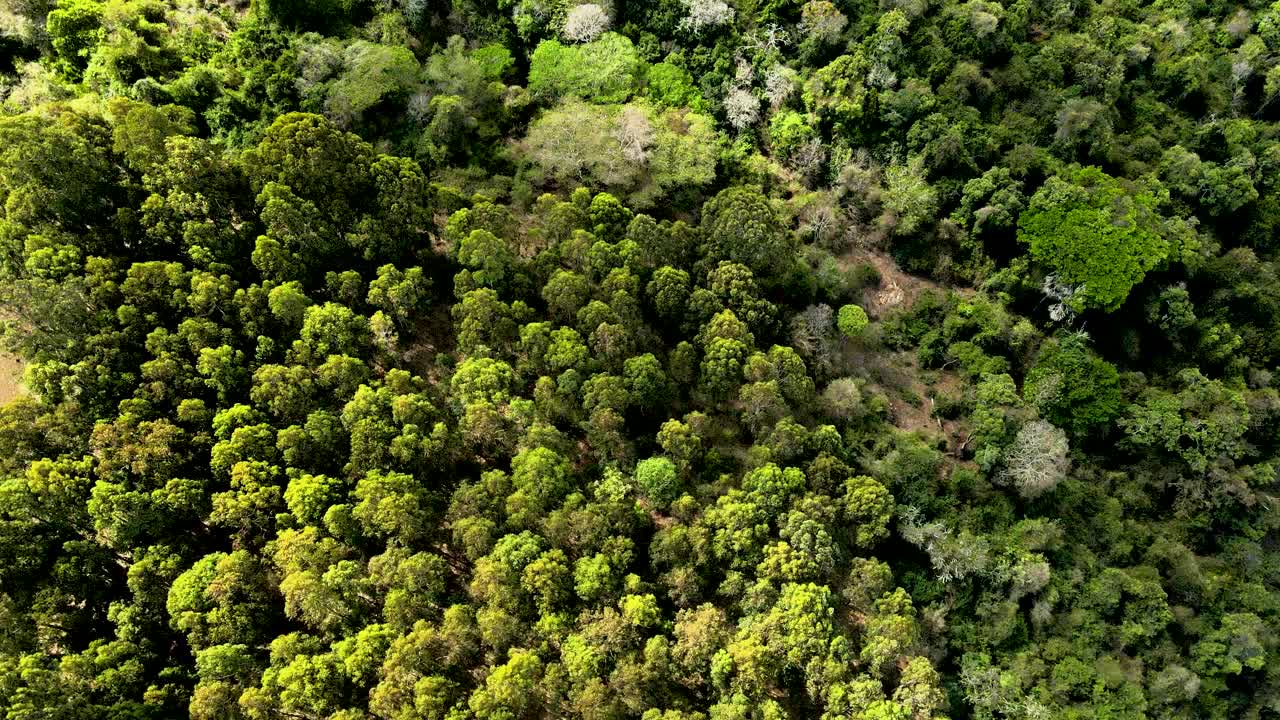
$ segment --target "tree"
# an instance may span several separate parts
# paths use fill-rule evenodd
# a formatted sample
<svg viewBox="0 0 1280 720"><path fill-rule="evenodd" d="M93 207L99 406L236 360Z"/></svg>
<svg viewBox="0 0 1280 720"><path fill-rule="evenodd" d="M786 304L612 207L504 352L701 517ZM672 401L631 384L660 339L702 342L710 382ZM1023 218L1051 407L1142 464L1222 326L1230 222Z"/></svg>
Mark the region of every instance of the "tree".
<svg viewBox="0 0 1280 720"><path fill-rule="evenodd" d="M540 43L530 57L529 90L536 98L553 99L570 96L597 103L621 103L629 97L635 84L640 62L632 42L624 36L614 33L604 33L595 40L581 45L565 46L554 40L546 40Z"/></svg>
<svg viewBox="0 0 1280 720"><path fill-rule="evenodd" d="M478 287L488 287L500 292L510 287L516 267L516 258L506 242L486 230L477 229L471 231L462 241L458 248L458 259L460 263L471 270L471 279Z"/></svg>
<svg viewBox="0 0 1280 720"><path fill-rule="evenodd" d="M344 22L344 6L332 0L271 0L263 9L266 15L280 23L298 28L314 30L324 30L332 28Z"/></svg>
<svg viewBox="0 0 1280 720"><path fill-rule="evenodd" d="M865 329L869 321L865 312L862 308L856 305L844 305L838 310L836 321L837 328L846 338L854 338L860 336Z"/></svg>
<svg viewBox="0 0 1280 720"><path fill-rule="evenodd" d="M918 630L911 599L901 587L876 599L874 612L866 623L866 638L860 655L872 671L878 671L909 652L915 644Z"/></svg>
<svg viewBox="0 0 1280 720"><path fill-rule="evenodd" d="M907 236L915 234L937 214L937 193L925 178L922 158L916 158L907 164L894 164L885 169L885 187L880 195L884 210L878 221L884 229L896 235Z"/></svg>
<svg viewBox="0 0 1280 720"><path fill-rule="evenodd" d="M366 301L371 305L380 309L400 323L406 323L418 308L427 295L429 288L429 282L420 267L412 267L405 271L401 271L393 265L384 265L378 268L377 278L370 282Z"/></svg>
<svg viewBox="0 0 1280 720"><path fill-rule="evenodd" d="M775 305L762 298L758 285L752 272L744 266L736 263L723 261L707 275L709 288L723 306L729 309L758 335L764 336L774 332L778 310Z"/></svg>
<svg viewBox="0 0 1280 720"><path fill-rule="evenodd" d="M884 486L867 476L852 476L845 482L845 516L850 523L855 543L861 547L870 547L877 541L888 536L888 524L894 508L894 498Z"/></svg>
<svg viewBox="0 0 1280 720"><path fill-rule="evenodd" d="M515 491L506 500L506 508L512 524L517 527L530 526L552 507L551 503L560 499L570 491L571 470L564 457L551 449L538 447L520 452L513 458L511 480Z"/></svg>
<svg viewBox="0 0 1280 720"><path fill-rule="evenodd" d="M415 87L419 66L411 51L404 47L395 47L363 41L356 41L343 50L343 72L328 85L325 106L326 115L342 126L348 127L360 121L364 113L403 97Z"/></svg>
<svg viewBox="0 0 1280 720"><path fill-rule="evenodd" d="M91 55L102 35L103 6L99 3L89 0L75 2L60 5L49 13L46 23L46 30L54 55L55 67L62 76L71 81L79 80L88 64Z"/></svg>
<svg viewBox="0 0 1280 720"><path fill-rule="evenodd" d="M1019 219L1019 241L1028 245L1033 258L1050 269L1060 281L1077 289L1068 303L1073 309L1098 308L1108 312L1116 310L1147 273L1161 264L1170 252L1170 244L1163 236L1155 198L1149 191L1131 187L1093 167L1084 167L1069 175L1051 177L1031 198L1027 209Z"/></svg>
<svg viewBox="0 0 1280 720"><path fill-rule="evenodd" d="M675 393L672 383L656 357L651 352L626 359L624 366L624 377L627 389L632 399L640 406L650 411L656 411L667 407Z"/></svg>
<svg viewBox="0 0 1280 720"><path fill-rule="evenodd" d="M209 519L212 524L226 526L237 530L239 537L249 540L257 540L266 537L274 528L276 513L283 509L282 489L279 482L280 469L264 461L240 460L229 466L230 489L211 496L212 508ZM259 437L265 441L267 433L263 432Z"/></svg>
<svg viewBox="0 0 1280 720"><path fill-rule="evenodd" d="M807 151L817 142L816 131L803 114L792 111L782 111L773 115L769 124L769 135L771 147L776 155L788 162L790 166L806 171L814 169L807 164L814 158Z"/></svg>
<svg viewBox="0 0 1280 720"><path fill-rule="evenodd" d="M625 411L631 403L631 398L621 377L605 373L598 373L587 380L582 386L583 404L583 409L589 414L602 409L610 409L620 413Z"/></svg>
<svg viewBox="0 0 1280 720"><path fill-rule="evenodd" d="M246 685L256 683L259 671L258 664L246 645L239 644L221 644L197 652L195 660L199 681L192 696L189 709L192 719L209 720L237 712L236 704Z"/></svg>
<svg viewBox="0 0 1280 720"><path fill-rule="evenodd" d="M268 297L269 306L273 315L281 322L291 328L301 328L306 310L312 303L311 299L307 296L300 282L291 281L271 288Z"/></svg>
<svg viewBox="0 0 1280 720"><path fill-rule="evenodd" d="M756 435L763 434L764 430L772 426L786 413L787 407L779 391L777 381L746 383L739 388L738 401L742 408L744 424Z"/></svg>
<svg viewBox="0 0 1280 720"><path fill-rule="evenodd" d="M511 305L500 300L496 292L489 288L478 288L467 292L451 311L457 326L457 338L460 349L471 354L481 348L508 349L517 337L518 320L522 319L524 308L520 300Z"/></svg>
<svg viewBox="0 0 1280 720"><path fill-rule="evenodd" d="M750 188L731 188L722 191L704 205L701 227L706 240L708 256L715 260L727 260L745 265L758 277L775 278L785 273L794 263L796 248L794 239L778 218L768 200L757 190Z"/></svg>
<svg viewBox="0 0 1280 720"><path fill-rule="evenodd" d="M575 317L581 307L585 304L591 289L589 280L581 275L569 270L560 269L555 271L542 290L542 297L555 318L565 321Z"/></svg>
<svg viewBox="0 0 1280 720"><path fill-rule="evenodd" d="M663 265L656 271L647 287L647 292L659 317L669 321L679 319L686 308L690 290L690 277L685 271Z"/></svg>
<svg viewBox="0 0 1280 720"><path fill-rule="evenodd" d="M437 625L423 620L418 622L406 633L392 640L377 684L370 694L370 710L388 716L408 712L423 712L428 717L442 717L451 706L465 695L455 683L438 674L441 664L465 658L468 644L474 644L474 620L466 606L455 606L447 611L445 621ZM450 632L449 624L460 626L456 632Z"/></svg>
<svg viewBox="0 0 1280 720"><path fill-rule="evenodd" d="M779 533L781 541L766 548L766 558L757 573L770 578L788 582L800 582L818 580L828 577L835 568L842 553L830 530L829 524L833 518L821 505L829 505L829 498L808 495L802 502L797 504L802 507L790 511L784 516Z"/></svg>
<svg viewBox="0 0 1280 720"><path fill-rule="evenodd" d="M3 150L0 154L0 197L4 198L6 220L34 233L44 228L70 227L83 228L70 237L84 253L106 254L110 235L103 219L113 213L118 194L108 179L111 153L106 137L87 132L85 119L73 113L62 113L54 117L31 114L6 117L0 127ZM15 273L14 263L26 261L20 234L16 239L6 235L6 272ZM66 10L71 14L96 4L82 3Z"/></svg>
<svg viewBox="0 0 1280 720"><path fill-rule="evenodd" d="M680 22L680 28L696 37L705 31L731 22L735 16L735 10L722 0L687 0L688 13Z"/></svg>
<svg viewBox="0 0 1280 720"><path fill-rule="evenodd" d="M575 329L562 327L552 331L546 357L548 364L553 371L559 372L567 370L583 368L590 356L587 347L583 341L581 336Z"/></svg>
<svg viewBox="0 0 1280 720"><path fill-rule="evenodd" d="M637 184L639 166L633 161L628 160L623 144L617 141L615 132L602 132L589 137L581 137L573 129L585 125L614 129L617 109L611 106L592 106L575 99L568 99L541 114L530 126L522 147L544 178L567 183L573 179L588 178L594 183L613 189L627 189Z"/></svg>
<svg viewBox="0 0 1280 720"><path fill-rule="evenodd" d="M629 538L615 536L602 544L602 551L590 556L584 556L575 563L574 574L574 588L580 599L590 602L607 602L617 598L623 585L623 575L634 554L634 545Z"/></svg>
<svg viewBox="0 0 1280 720"><path fill-rule="evenodd" d="M1120 413L1124 404L1119 385L1119 375L1115 367L1092 352L1081 337L1073 335L1045 343L1035 364L1028 374L1022 393L1029 403L1038 408L1053 425L1069 430L1073 436L1081 436L1115 419Z"/></svg>
<svg viewBox="0 0 1280 720"><path fill-rule="evenodd" d="M203 557L177 578L168 594L167 607L172 627L186 634L192 647L197 650L224 644L256 645L278 619L279 611L274 602L265 567L246 550L238 550L230 554L218 552Z"/></svg>
<svg viewBox="0 0 1280 720"><path fill-rule="evenodd" d="M660 113L648 112L646 119L653 128L653 145L648 154L648 167L652 181L631 196L630 201L638 206L656 203L661 194L670 196L711 185L716 178L716 162L725 140L717 130L715 122L709 114L676 110L668 110ZM672 232L680 232L678 224Z"/></svg>
<svg viewBox="0 0 1280 720"><path fill-rule="evenodd" d="M1012 443L1005 451L1005 465L1004 476L1024 498L1032 499L1039 495L1052 490L1066 475L1069 465L1067 454L1069 448L1066 433L1045 420L1037 419L1027 423L1019 430Z"/></svg>
<svg viewBox="0 0 1280 720"><path fill-rule="evenodd" d="M672 110L658 112L647 104L607 105L589 105L575 99L568 98L542 114L529 126L529 131L520 148L537 170L539 181L561 184L585 182L596 188L602 186L618 196L625 196L634 207L651 207L665 194L705 185L715 179L716 153L720 140L711 119L702 115ZM603 131L586 138L575 131L584 125L600 127Z"/></svg>
<svg viewBox="0 0 1280 720"><path fill-rule="evenodd" d="M1229 613L1223 615L1218 629L1209 633L1191 649L1196 670L1204 676L1221 677L1262 670L1266 665L1267 659L1274 651L1274 641L1269 641L1262 619L1251 613Z"/></svg>
<svg viewBox="0 0 1280 720"><path fill-rule="evenodd" d="M664 452L674 460L683 472L687 472L700 459L702 451L702 439L690 424L674 419L668 419L662 426L658 434L658 441Z"/></svg>
<svg viewBox="0 0 1280 720"><path fill-rule="evenodd" d="M291 513L303 524L314 525L321 523L325 514L331 506L337 504L346 497L344 483L337 479L322 475L300 474L290 479L284 494L285 501Z"/></svg>
<svg viewBox="0 0 1280 720"><path fill-rule="evenodd" d="M541 611L546 615L554 612L570 599L572 586L572 573L568 558L561 549L553 549L544 553L524 568L521 577L521 587L535 597Z"/></svg>
<svg viewBox="0 0 1280 720"><path fill-rule="evenodd" d="M725 398L741 383L742 364L748 354L748 347L741 340L723 337L714 337L710 341L700 367L699 378L699 388L713 398Z"/></svg>
<svg viewBox="0 0 1280 720"><path fill-rule="evenodd" d="M857 133L859 123L867 108L867 81L869 65L864 53L840 55L825 66L815 70L805 86L804 95L805 106L823 121L832 124L838 133Z"/></svg>
<svg viewBox="0 0 1280 720"><path fill-rule="evenodd" d="M367 533L374 536L394 537L410 548L419 545L431 534L440 501L425 487L412 476L404 473L387 473L372 471L359 481L352 496L357 503L353 510L354 517L359 520Z"/></svg>
<svg viewBox="0 0 1280 720"><path fill-rule="evenodd" d="M161 108L117 98L109 106L109 113L115 117L113 132L113 150L124 158L127 164L139 174L147 173L164 160L168 138L192 135L194 118L188 109L172 105Z"/></svg>
<svg viewBox="0 0 1280 720"><path fill-rule="evenodd" d="M261 142L246 154L243 163L255 192L260 192L272 183L286 188L300 199L312 203L336 225L342 228L351 219L357 207L350 199L361 196L368 183L370 167L374 159L371 147L353 134L342 131L321 116L299 113L290 113L278 117L267 130Z"/></svg>
<svg viewBox="0 0 1280 720"><path fill-rule="evenodd" d="M579 43L592 41L609 28L610 18L602 7L593 3L584 3L574 7L567 13L562 34L568 40Z"/></svg>
<svg viewBox="0 0 1280 720"><path fill-rule="evenodd" d="M687 107L698 113L707 113L708 104L702 95L688 70L678 65L663 61L649 66L646 76L645 91L649 100L659 106L680 108Z"/></svg>
<svg viewBox="0 0 1280 720"><path fill-rule="evenodd" d="M774 684L777 672L788 668L799 670L806 668L811 661L823 655L836 633L833 622L834 606L829 588L814 584L786 583L777 600L766 613L748 618L739 634L726 650L733 659L742 687L763 691Z"/></svg>
<svg viewBox="0 0 1280 720"><path fill-rule="evenodd" d="M460 364L450 381L451 388L461 403L466 404L481 400L493 403L503 403L510 400L515 378L511 368L505 363L488 358L469 358Z"/></svg>
<svg viewBox="0 0 1280 720"><path fill-rule="evenodd" d="M1195 369L1185 369L1177 375L1178 393L1155 389L1147 390L1139 403L1134 404L1120 423L1134 445L1161 448L1180 457L1194 472L1203 473L1213 464L1240 458L1246 450L1239 442L1249 426L1250 416L1248 404L1241 393L1217 380L1210 380Z"/></svg>
<svg viewBox="0 0 1280 720"><path fill-rule="evenodd" d="M675 464L669 459L662 457L655 457L644 460L637 464L635 472L635 481L640 491L659 509L665 509L678 495L681 489Z"/></svg>
<svg viewBox="0 0 1280 720"><path fill-rule="evenodd" d="M308 306L304 312L300 338L294 345L294 352L300 360L319 364L332 355L359 355L369 341L368 319L357 315L346 306L329 302L318 306Z"/></svg>
<svg viewBox="0 0 1280 720"><path fill-rule="evenodd" d="M866 407L860 386L857 381L852 378L838 378L830 383L822 393L822 400L826 407L828 413L833 419L845 421L858 418L866 412Z"/></svg>
<svg viewBox="0 0 1280 720"><path fill-rule="evenodd" d="M541 704L538 686L543 676L544 666L533 652L522 650L512 650L505 664L498 667L487 678L484 686L476 690L471 696L468 703L471 710L479 720L497 720L501 718L519 718L531 715Z"/></svg>
<svg viewBox="0 0 1280 720"><path fill-rule="evenodd" d="M731 90L726 96L723 102L724 110L727 118L734 129L741 133L755 125L759 118L761 101L750 89L739 87ZM719 0L713 0L709 3L704 0L696 0L696 5L703 6L719 3Z"/></svg>
<svg viewBox="0 0 1280 720"><path fill-rule="evenodd" d="M834 4L825 0L810 0L801 8L801 29L806 37L806 41L811 41L820 47L836 41L848 23L847 19L837 8Z"/></svg>
<svg viewBox="0 0 1280 720"><path fill-rule="evenodd" d="M352 550L333 538L325 536L314 526L298 530L283 530L274 545L273 560L281 575L279 590L283 597L285 614L318 634L339 633L360 626L360 622L368 617L370 582L361 563L354 559Z"/></svg>

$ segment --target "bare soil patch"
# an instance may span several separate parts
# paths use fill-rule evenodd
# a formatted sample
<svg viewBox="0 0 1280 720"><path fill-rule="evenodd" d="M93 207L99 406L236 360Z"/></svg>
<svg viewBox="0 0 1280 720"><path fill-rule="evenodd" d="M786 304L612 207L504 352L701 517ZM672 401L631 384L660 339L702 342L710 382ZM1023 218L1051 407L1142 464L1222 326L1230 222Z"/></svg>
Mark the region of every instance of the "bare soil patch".
<svg viewBox="0 0 1280 720"><path fill-rule="evenodd" d="M25 392L21 384L24 365L19 358L10 354L0 352L0 403L7 403L17 396Z"/></svg>
<svg viewBox="0 0 1280 720"><path fill-rule="evenodd" d="M907 351L887 353L883 349L861 348L854 345L845 348L845 361L853 367L858 367L871 386L883 393L889 402L891 422L897 427L908 432L919 431L944 438L950 452L957 456L962 454L967 444L968 432L960 423L935 416L935 397L959 393L966 381L953 371L936 371L937 380L930 383L923 382L924 373L914 353ZM860 264L870 265L876 269L882 279L879 286L865 289L863 298L864 308L873 319L882 319L898 308L909 308L921 294L930 289L955 292L966 295L974 293L971 289L949 287L932 280L902 271L888 253L859 247L837 258L841 268L847 269Z"/></svg>
<svg viewBox="0 0 1280 720"><path fill-rule="evenodd" d="M897 307L909 307L922 292L930 289L949 290L963 294L972 293L970 289L948 287L927 278L909 274L901 270L891 256L886 252L862 248L858 248L839 256L836 260L843 271L860 264L869 265L876 269L881 278L879 287L864 290L863 306L870 317L879 319Z"/></svg>

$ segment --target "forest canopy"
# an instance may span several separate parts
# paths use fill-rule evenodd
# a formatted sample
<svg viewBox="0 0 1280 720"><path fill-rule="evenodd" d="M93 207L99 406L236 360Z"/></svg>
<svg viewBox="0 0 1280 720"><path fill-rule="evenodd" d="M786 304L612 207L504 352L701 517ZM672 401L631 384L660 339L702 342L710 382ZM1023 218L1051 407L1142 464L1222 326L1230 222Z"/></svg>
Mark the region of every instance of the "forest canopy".
<svg viewBox="0 0 1280 720"><path fill-rule="evenodd" d="M801 720L1270 720L1280 708L1280 3L934 0L449 0L232 0L0 0L0 368L20 368L0 386L0 710L2 720Z"/></svg>

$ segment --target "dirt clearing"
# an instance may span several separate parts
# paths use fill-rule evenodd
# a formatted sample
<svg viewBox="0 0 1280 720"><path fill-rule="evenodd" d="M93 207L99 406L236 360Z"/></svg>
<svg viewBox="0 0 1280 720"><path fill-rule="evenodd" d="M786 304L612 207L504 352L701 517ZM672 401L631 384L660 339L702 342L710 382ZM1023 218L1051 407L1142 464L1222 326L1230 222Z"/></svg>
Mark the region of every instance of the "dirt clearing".
<svg viewBox="0 0 1280 720"><path fill-rule="evenodd" d="M948 290L964 294L971 292L967 289L944 286L928 278L912 275L902 271L888 253L864 249L855 249L838 257L837 262L843 271L857 265L869 265L875 268L881 279L880 286L864 290L864 308L870 317L877 319L882 318L896 307L909 307L922 292L929 289Z"/></svg>
<svg viewBox="0 0 1280 720"><path fill-rule="evenodd" d="M21 384L21 380L24 366L21 360L11 354L0 352L0 403L6 403L25 391Z"/></svg>

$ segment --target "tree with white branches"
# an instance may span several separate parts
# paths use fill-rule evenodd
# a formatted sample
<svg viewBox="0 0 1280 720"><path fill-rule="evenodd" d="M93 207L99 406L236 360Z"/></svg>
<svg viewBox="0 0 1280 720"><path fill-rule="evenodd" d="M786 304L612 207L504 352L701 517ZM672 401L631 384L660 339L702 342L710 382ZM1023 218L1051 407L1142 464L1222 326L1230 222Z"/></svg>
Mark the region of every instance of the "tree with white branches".
<svg viewBox="0 0 1280 720"><path fill-rule="evenodd" d="M1001 476L1014 486L1024 498L1033 498L1053 489L1066 475L1070 464L1067 455L1069 448L1066 433L1045 420L1037 419L1026 423L1018 432L1013 442L1005 451L1005 468Z"/></svg>
<svg viewBox="0 0 1280 720"><path fill-rule="evenodd" d="M731 22L735 15L735 10L722 0L687 0L689 14L681 20L680 27L695 36L707 29L716 27Z"/></svg>
<svg viewBox="0 0 1280 720"><path fill-rule="evenodd" d="M601 34L609 29L610 19L607 12L597 3L585 3L573 7L567 14L562 34L567 40L580 43L593 41Z"/></svg>

